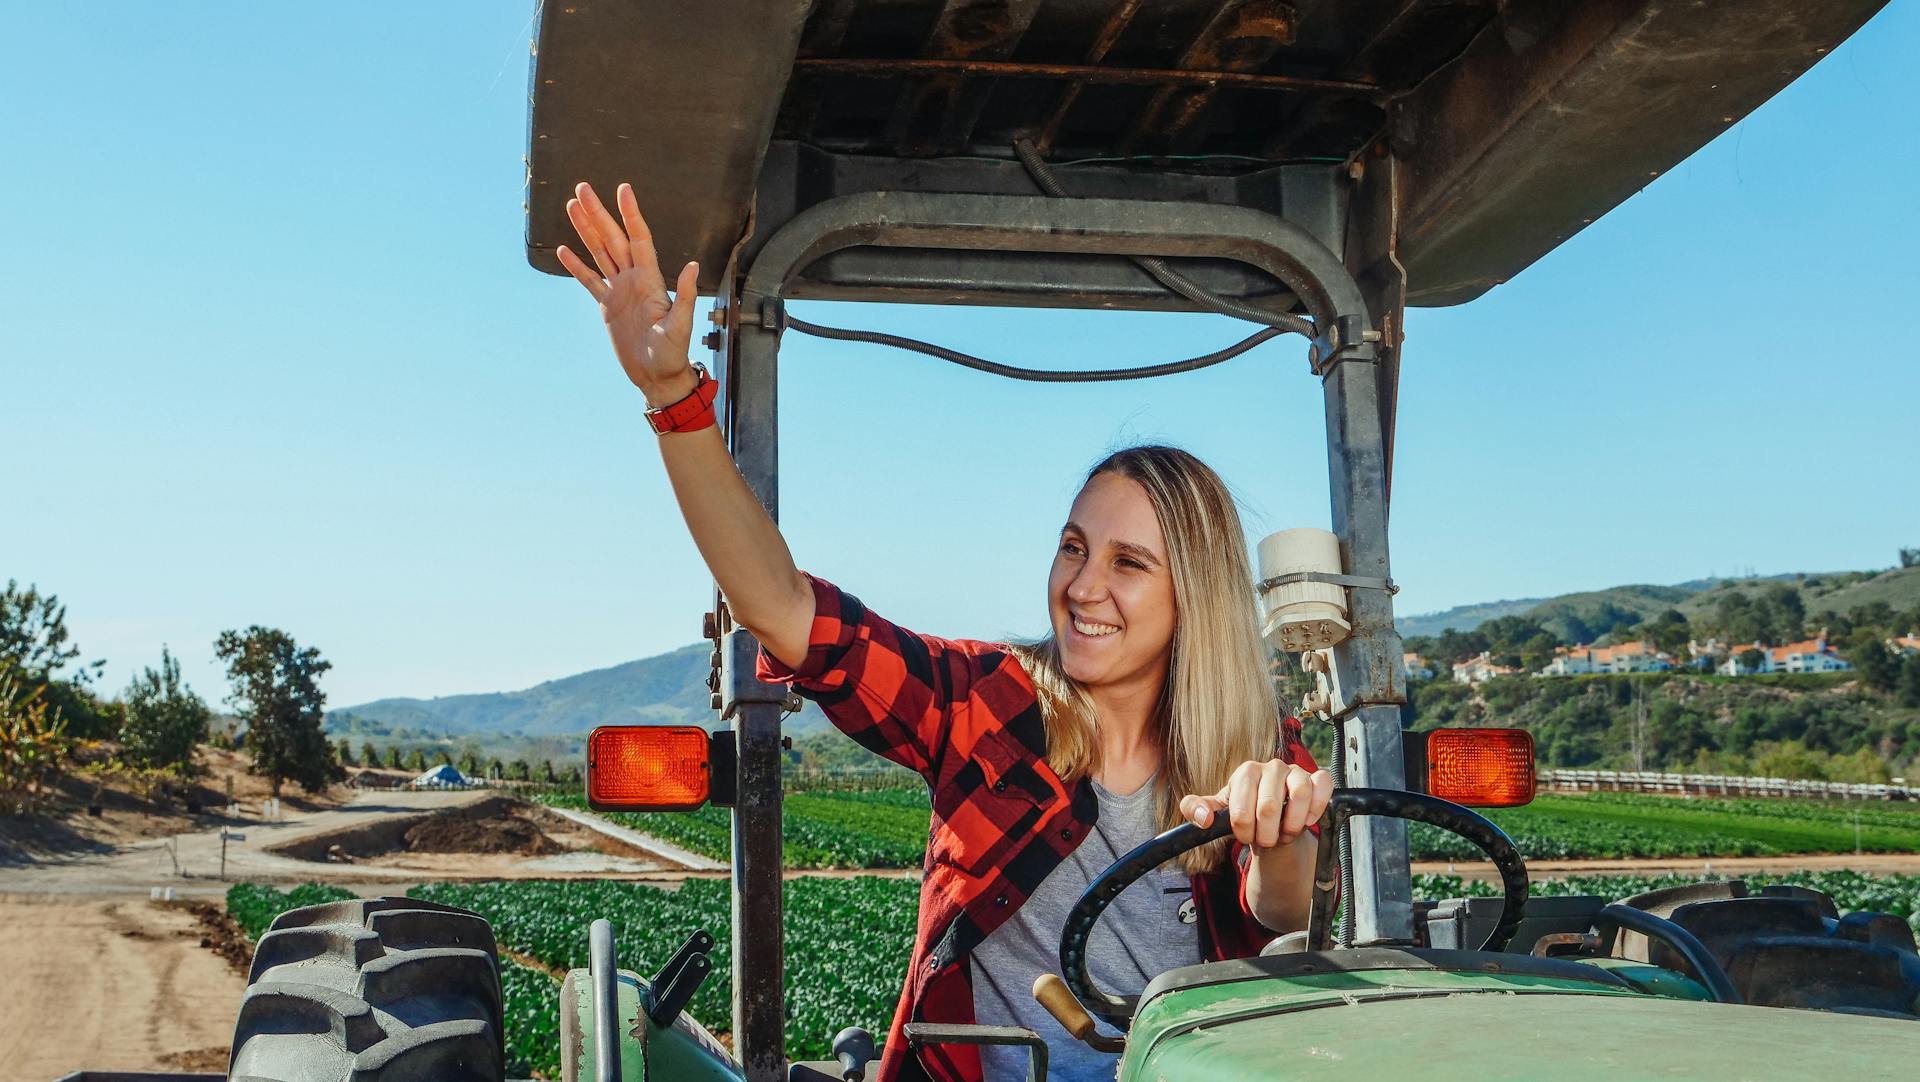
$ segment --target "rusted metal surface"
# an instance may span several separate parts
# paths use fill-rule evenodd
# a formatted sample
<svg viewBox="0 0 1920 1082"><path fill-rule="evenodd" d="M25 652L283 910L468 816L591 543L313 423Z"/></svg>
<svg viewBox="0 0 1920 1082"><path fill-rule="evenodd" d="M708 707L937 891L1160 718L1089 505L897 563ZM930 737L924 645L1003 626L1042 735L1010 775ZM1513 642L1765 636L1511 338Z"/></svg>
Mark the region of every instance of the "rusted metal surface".
<svg viewBox="0 0 1920 1082"><path fill-rule="evenodd" d="M1296 208L1397 241L1349 251L1383 318L1401 306L1457 304L1510 277L1745 116L1856 30L1885 0L1699 0L1681 6L1646 0L868 0L710 0L695 17L674 6L579 0L542 6L530 129L527 254L536 267L558 273L551 249L571 237L562 206L575 181L634 181L668 263L699 259L704 293L713 290L759 188L792 191L795 211L836 193L821 186L857 166L864 186L933 192L936 174L970 185L979 177L935 165L1009 158L1013 138L1034 137L1074 192L1105 182L1094 163L1124 157L1130 196L1193 199L1192 177L1213 197L1292 216ZM844 252L807 276L817 295L1008 302L1010 291L987 256L928 272L900 253L879 260ZM1166 299L1141 282L1065 256L1029 281L1046 293L1029 303L1158 308ZM1286 164L1326 162L1334 177L1291 206L1265 175ZM802 146L826 158L781 157L814 173L770 176L763 167L774 145ZM1376 147L1387 148L1394 184L1343 175L1350 162L1377 168ZM895 287L884 279L895 271L941 288ZM1250 179L1221 187L1209 180L1233 174Z"/></svg>
<svg viewBox="0 0 1920 1082"><path fill-rule="evenodd" d="M1281 49L1295 41L1297 14L1293 6L1280 0L1229 0L1203 27L1181 56L1177 68L1207 70L1225 73L1254 73L1268 63ZM1189 136L1190 127L1213 100L1222 83L1217 79L1201 86L1188 88L1164 87L1157 91L1146 108L1136 119L1121 143L1121 154L1136 153L1146 141L1168 150L1190 150L1195 140Z"/></svg>
<svg viewBox="0 0 1920 1082"><path fill-rule="evenodd" d="M955 153L965 147L994 84L971 76L988 74L979 70L922 68L918 70L937 73L931 79L914 79L901 91L888 126L889 140L909 153L923 154L939 148ZM945 0L921 53L928 60L973 61L1001 60L1012 54L1040 8L1040 0Z"/></svg>
<svg viewBox="0 0 1920 1082"><path fill-rule="evenodd" d="M1142 0L1121 0L1102 24L1085 57L1086 66L1097 67L1104 61L1118 39L1130 24L1140 7ZM1061 126L1072 110L1081 93L1089 83L1083 79L1075 79L1063 89L1052 111L1034 139L1036 147L1043 155L1050 152Z"/></svg>
<svg viewBox="0 0 1920 1082"><path fill-rule="evenodd" d="M909 75L956 75L989 78L1023 78L1160 87L1230 87L1263 90L1309 91L1352 96L1378 96L1382 88L1366 82L1250 73L1216 69L1145 69L1063 64L947 59L800 58L795 61L795 70L805 73L826 73L859 76Z"/></svg>

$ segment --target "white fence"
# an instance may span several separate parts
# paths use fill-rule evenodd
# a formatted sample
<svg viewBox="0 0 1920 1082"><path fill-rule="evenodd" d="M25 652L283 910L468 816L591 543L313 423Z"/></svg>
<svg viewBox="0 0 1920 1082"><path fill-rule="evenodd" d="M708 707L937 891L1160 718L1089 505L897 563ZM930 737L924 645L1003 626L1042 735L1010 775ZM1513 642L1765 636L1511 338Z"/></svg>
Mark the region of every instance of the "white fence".
<svg viewBox="0 0 1920 1082"><path fill-rule="evenodd" d="M1770 777L1744 777L1670 773L1548 769L1537 772L1540 788L1575 792L1620 791L1695 795L1877 800L1920 800L1920 788L1902 785L1865 784L1794 780Z"/></svg>

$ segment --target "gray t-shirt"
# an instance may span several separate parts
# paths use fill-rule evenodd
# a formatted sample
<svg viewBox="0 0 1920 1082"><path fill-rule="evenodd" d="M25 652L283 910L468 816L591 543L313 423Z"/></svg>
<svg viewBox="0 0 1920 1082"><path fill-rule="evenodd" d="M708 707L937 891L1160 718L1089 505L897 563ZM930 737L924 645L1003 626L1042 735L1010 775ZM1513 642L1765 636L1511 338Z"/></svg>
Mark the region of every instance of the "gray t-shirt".
<svg viewBox="0 0 1920 1082"><path fill-rule="evenodd" d="M1068 913L1094 877L1128 851L1160 832L1158 817L1158 776L1129 795L1116 795L1094 782L1099 808L1096 825L1072 854L1053 870L1018 911L984 940L971 956L975 1016L980 1024L1025 1026L1037 1032L1050 1047L1049 1082L1112 1082L1119 1056L1098 1052L1071 1037L1032 997L1033 982L1043 972L1059 971L1058 946ZM1177 864L1166 864L1143 877L1113 901L1094 930L1088 946L1088 969L1096 985L1115 994L1138 994L1150 980L1166 970L1202 961L1190 880ZM985 1082L1023 1082L1027 1078L1028 1050L1015 1046L981 1046ZM1118 1032L1101 1023L1100 1032L1113 1035Z"/></svg>

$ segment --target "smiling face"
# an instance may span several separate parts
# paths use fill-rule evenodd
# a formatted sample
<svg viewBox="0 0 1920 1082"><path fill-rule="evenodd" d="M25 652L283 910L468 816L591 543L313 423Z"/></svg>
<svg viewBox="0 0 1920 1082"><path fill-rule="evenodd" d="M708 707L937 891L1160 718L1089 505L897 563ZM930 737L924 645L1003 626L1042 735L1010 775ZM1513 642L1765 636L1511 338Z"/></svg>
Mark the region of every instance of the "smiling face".
<svg viewBox="0 0 1920 1082"><path fill-rule="evenodd" d="M1165 682L1178 610L1164 535L1145 488L1130 478L1111 472L1092 476L1074 502L1048 577L1050 617L1066 675L1086 687L1159 687Z"/></svg>

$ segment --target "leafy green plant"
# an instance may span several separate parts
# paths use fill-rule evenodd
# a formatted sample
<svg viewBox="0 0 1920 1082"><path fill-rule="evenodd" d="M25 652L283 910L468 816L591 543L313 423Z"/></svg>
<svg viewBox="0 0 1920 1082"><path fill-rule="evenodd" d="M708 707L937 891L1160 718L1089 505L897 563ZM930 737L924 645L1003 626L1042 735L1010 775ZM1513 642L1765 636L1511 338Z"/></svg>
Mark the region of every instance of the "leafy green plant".
<svg viewBox="0 0 1920 1082"><path fill-rule="evenodd" d="M30 683L15 671L11 663L0 662L0 814L33 814L64 766L69 747L65 724L58 710L50 709L44 698L45 683Z"/></svg>

